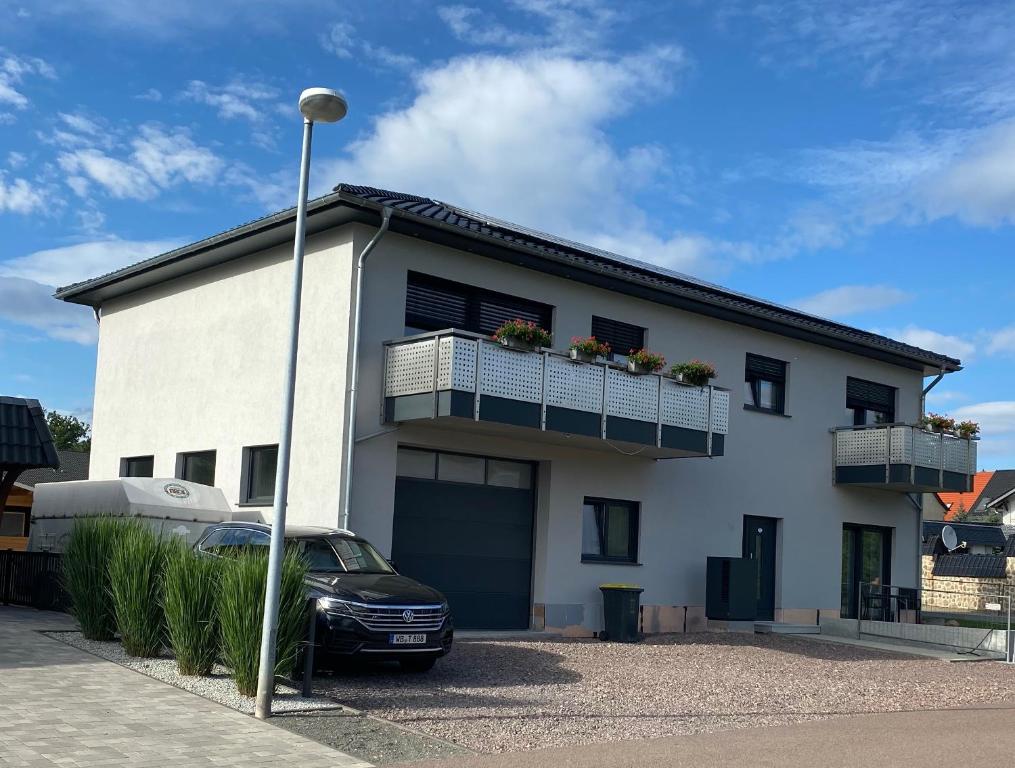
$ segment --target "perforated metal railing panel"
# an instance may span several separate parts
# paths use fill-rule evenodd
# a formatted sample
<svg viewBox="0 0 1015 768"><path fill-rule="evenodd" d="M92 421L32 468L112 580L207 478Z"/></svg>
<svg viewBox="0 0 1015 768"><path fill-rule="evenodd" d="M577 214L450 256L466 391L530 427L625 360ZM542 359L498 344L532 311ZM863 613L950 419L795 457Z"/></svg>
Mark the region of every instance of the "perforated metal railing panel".
<svg viewBox="0 0 1015 768"><path fill-rule="evenodd" d="M598 366L579 363L551 354L546 360L546 405L596 413L601 413L603 400L603 384L605 368Z"/></svg>
<svg viewBox="0 0 1015 768"><path fill-rule="evenodd" d="M658 411L658 377L631 374L624 371L611 368L607 370L607 415L643 421L656 422Z"/></svg>
<svg viewBox="0 0 1015 768"><path fill-rule="evenodd" d="M708 429L709 413L709 392L707 388L698 388L685 386L669 380L663 380L661 402L662 424L704 431Z"/></svg>
<svg viewBox="0 0 1015 768"><path fill-rule="evenodd" d="M440 339L439 364L437 380L437 387L439 391L451 390L474 391L476 383L476 361L477 341L455 337L444 337Z"/></svg>
<svg viewBox="0 0 1015 768"><path fill-rule="evenodd" d="M387 347L385 378L385 397L394 397L429 392L434 390L434 354L436 339L427 339L415 342Z"/></svg>
<svg viewBox="0 0 1015 768"><path fill-rule="evenodd" d="M540 403L542 399L542 374L543 356L538 354L509 350L497 344L484 342L480 357L480 390L481 394L528 402Z"/></svg>

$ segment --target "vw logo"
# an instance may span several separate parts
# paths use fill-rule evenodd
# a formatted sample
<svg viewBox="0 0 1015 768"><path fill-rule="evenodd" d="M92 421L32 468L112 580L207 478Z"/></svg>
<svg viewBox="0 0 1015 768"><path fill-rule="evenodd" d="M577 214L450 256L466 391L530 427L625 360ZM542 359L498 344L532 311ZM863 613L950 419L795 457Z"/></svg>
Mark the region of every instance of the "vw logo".
<svg viewBox="0 0 1015 768"><path fill-rule="evenodd" d="M403 620L407 623L413 622L414 618L414 611L407 609L403 611L402 616Z"/></svg>

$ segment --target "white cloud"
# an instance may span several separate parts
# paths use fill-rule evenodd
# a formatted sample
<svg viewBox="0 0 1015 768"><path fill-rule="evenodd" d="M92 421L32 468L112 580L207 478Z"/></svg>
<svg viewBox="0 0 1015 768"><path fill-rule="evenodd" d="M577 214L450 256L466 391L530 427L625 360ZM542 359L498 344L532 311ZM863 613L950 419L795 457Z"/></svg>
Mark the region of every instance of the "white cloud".
<svg viewBox="0 0 1015 768"><path fill-rule="evenodd" d="M927 350L960 359L967 359L975 353L976 347L972 342L955 335L950 335L912 325L908 325L902 328L883 331L885 335L911 345Z"/></svg>
<svg viewBox="0 0 1015 768"><path fill-rule="evenodd" d="M0 104L5 104L18 110L25 110L29 104L29 98L19 89L28 77L43 77L51 79L55 77L55 73L51 66L41 59L32 57L26 57L4 52L0 48Z"/></svg>
<svg viewBox="0 0 1015 768"><path fill-rule="evenodd" d="M192 80L181 94L183 98L213 107L223 119L244 119L256 124L278 112L275 102L279 96L279 90L260 83L235 80L223 86L212 86L200 80Z"/></svg>
<svg viewBox="0 0 1015 768"><path fill-rule="evenodd" d="M7 156L7 165L13 169L18 169L25 165L27 161L27 156L20 152L14 151L10 151Z"/></svg>
<svg viewBox="0 0 1015 768"><path fill-rule="evenodd" d="M39 187L22 178L18 178L8 181L4 173L0 171L0 213L7 212L26 214L46 209L47 197Z"/></svg>
<svg viewBox="0 0 1015 768"><path fill-rule="evenodd" d="M958 420L973 420L981 425L981 442L979 446L978 455L1010 456L1015 453L1015 401L992 401L968 405L956 409L950 414Z"/></svg>
<svg viewBox="0 0 1015 768"><path fill-rule="evenodd" d="M479 8L461 4L456 4L438 7L438 14L455 37L467 44L477 46L490 46L518 49L534 49L561 54L588 53L601 55L606 37L626 18L607 3L596 0L509 0L503 10L516 13L520 17L509 23L499 22ZM540 30L537 32L520 32L523 28Z"/></svg>
<svg viewBox="0 0 1015 768"><path fill-rule="evenodd" d="M483 56L463 57L417 75L417 95L411 106L378 116L369 134L348 147L348 157L335 161L320 160L315 175L321 188L327 189L340 180L423 193L553 232L620 237L645 224L645 215L630 202L631 185L645 186L663 157L655 148L619 149L610 144L603 129L613 119L631 110L637 102L667 94L684 63L683 52L669 47L613 61L584 60L530 53L519 57Z"/></svg>
<svg viewBox="0 0 1015 768"><path fill-rule="evenodd" d="M93 344L97 338L97 331L91 310L85 307L65 303L52 298L50 287L28 279L13 277L0 278L0 318L43 331L51 338L83 344Z"/></svg>
<svg viewBox="0 0 1015 768"><path fill-rule="evenodd" d="M986 340L986 350L988 354L997 355L1015 355L1015 325L1011 326L987 333Z"/></svg>
<svg viewBox="0 0 1015 768"><path fill-rule="evenodd" d="M16 278L27 279L48 286L64 286L107 273L127 265L139 262L179 246L182 241L174 240L133 241L114 239L105 239L38 251L0 263L0 278Z"/></svg>
<svg viewBox="0 0 1015 768"><path fill-rule="evenodd" d="M114 198L145 200L154 198L159 192L184 182L206 184L214 182L222 172L225 165L224 161L207 148L197 145L183 129L168 130L156 125L143 125L138 132L138 136L131 141L132 152L126 160L113 157L98 148L87 148L62 153L57 160L61 169L68 174L66 181L79 196L88 196L90 182L97 184Z"/></svg>
<svg viewBox="0 0 1015 768"><path fill-rule="evenodd" d="M407 70L417 66L417 61L413 56L395 51L383 45L378 45L357 37L355 28L351 23L344 21L332 24L327 33L321 37L321 44L324 49L342 59L348 60L355 57L369 61L376 65L391 69Z"/></svg>
<svg viewBox="0 0 1015 768"><path fill-rule="evenodd" d="M840 318L852 315L883 310L911 300L912 295L896 287L885 285L844 285L815 294L789 303L807 313L830 318Z"/></svg>
<svg viewBox="0 0 1015 768"><path fill-rule="evenodd" d="M135 98L143 101L160 102L163 97L161 91L155 88L148 88L147 90L136 95Z"/></svg>

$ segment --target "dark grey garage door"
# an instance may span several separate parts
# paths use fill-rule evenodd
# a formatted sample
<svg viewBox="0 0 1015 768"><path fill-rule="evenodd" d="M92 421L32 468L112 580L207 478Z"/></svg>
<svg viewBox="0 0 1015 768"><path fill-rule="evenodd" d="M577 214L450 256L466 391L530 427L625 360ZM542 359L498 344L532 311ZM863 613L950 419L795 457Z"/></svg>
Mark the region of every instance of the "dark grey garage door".
<svg viewBox="0 0 1015 768"><path fill-rule="evenodd" d="M451 606L457 629L525 629L529 627L532 542L534 468L531 464L411 449L399 449L393 531L392 558L400 572L444 592Z"/></svg>

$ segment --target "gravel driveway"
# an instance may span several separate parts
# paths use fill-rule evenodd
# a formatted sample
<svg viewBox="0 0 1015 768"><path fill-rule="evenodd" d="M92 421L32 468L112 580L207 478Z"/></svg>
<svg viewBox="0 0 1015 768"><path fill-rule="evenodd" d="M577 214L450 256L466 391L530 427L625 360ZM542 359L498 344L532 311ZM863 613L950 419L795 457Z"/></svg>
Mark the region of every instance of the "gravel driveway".
<svg viewBox="0 0 1015 768"><path fill-rule="evenodd" d="M853 713L929 709L999 701L1015 696L1015 669L994 662L952 663L784 636L720 634L657 636L635 646L587 641L461 641L429 674L405 675L384 667L318 678L316 688L347 705L478 752L501 752L789 723Z"/></svg>

